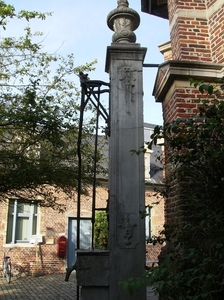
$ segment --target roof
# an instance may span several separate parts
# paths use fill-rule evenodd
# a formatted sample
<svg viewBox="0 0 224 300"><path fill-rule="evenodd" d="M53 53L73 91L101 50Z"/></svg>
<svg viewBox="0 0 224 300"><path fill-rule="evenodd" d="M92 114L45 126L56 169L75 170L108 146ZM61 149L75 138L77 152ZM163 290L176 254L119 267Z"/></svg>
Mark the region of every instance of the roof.
<svg viewBox="0 0 224 300"><path fill-rule="evenodd" d="M148 13L152 15L166 19L168 19L168 15L167 0L141 0L141 10L144 12Z"/></svg>

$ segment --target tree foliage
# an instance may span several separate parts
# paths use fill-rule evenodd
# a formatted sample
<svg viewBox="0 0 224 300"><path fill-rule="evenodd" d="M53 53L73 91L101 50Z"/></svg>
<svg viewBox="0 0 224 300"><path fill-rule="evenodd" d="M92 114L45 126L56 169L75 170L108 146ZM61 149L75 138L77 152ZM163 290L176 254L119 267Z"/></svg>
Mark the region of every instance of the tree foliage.
<svg viewBox="0 0 224 300"><path fill-rule="evenodd" d="M223 80L217 86L191 80L192 84L205 96L205 100L198 101L199 113L192 119L177 119L161 128L157 128L153 136L154 141L162 135L169 148L167 154L168 173L166 194L168 198L176 193L180 200L182 217L180 222L170 220L166 223L164 231L167 243L165 255L161 256L159 266L153 269L151 273L147 275L149 281L160 294L161 299L168 299L183 300L190 299L194 300L205 299L224 299L224 288L223 284L224 276L224 163L224 103L222 99ZM178 182L178 190L174 183Z"/></svg>
<svg viewBox="0 0 224 300"><path fill-rule="evenodd" d="M77 141L79 118L79 91L74 84L75 78L80 71L84 72L93 70L95 61L81 66L75 66L74 55L70 54L64 57L56 53L50 54L43 51L42 41L34 42L42 38L43 33L39 32L32 33L30 22L20 37L10 37L1 35L0 42L0 174L0 200L12 197L17 197L37 199L41 199L41 205L56 206L57 192L61 191L68 193L77 186L78 175L77 168ZM93 149L91 139L93 127L91 118L84 125L83 131L84 135L81 151L85 154L82 165L83 171L83 182L89 181L93 171ZM30 12L23 10L16 14L15 8L0 1L0 25L7 33L7 19L12 18L29 20L36 18L43 20L49 15L37 12Z"/></svg>
<svg viewBox="0 0 224 300"><path fill-rule="evenodd" d="M107 249L108 247L108 226L107 213L104 211L96 211L95 217L94 230L94 245L95 249Z"/></svg>

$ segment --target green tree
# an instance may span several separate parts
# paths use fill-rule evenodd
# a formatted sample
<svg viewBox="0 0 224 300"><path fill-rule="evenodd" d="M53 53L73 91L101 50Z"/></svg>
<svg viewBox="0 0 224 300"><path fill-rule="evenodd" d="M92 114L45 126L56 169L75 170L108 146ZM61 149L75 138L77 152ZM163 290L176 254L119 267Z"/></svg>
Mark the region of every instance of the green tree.
<svg viewBox="0 0 224 300"><path fill-rule="evenodd" d="M108 247L108 226L107 213L104 211L96 211L95 217L94 230L94 247L97 249L107 249Z"/></svg>
<svg viewBox="0 0 224 300"><path fill-rule="evenodd" d="M57 192L62 191L68 194L77 186L78 174L77 149L77 142L79 118L79 112L80 92L74 84L74 79L79 73L93 70L95 61L81 66L75 66L73 53L63 57L56 53L52 54L44 52L42 42L34 42L44 34L39 32L31 33L30 19L37 18L43 20L49 15L37 12L29 12L24 10L16 13L15 8L0 0L0 25L3 31L7 29L7 20L11 18L24 19L29 22L21 38L0 36L0 173L0 201L13 196L22 198L41 199L41 205L52 206L57 206ZM91 117L88 121L84 122L83 131L84 136L81 150L84 155L82 163L83 183L88 182L92 176L93 168L93 149L90 135L94 128Z"/></svg>

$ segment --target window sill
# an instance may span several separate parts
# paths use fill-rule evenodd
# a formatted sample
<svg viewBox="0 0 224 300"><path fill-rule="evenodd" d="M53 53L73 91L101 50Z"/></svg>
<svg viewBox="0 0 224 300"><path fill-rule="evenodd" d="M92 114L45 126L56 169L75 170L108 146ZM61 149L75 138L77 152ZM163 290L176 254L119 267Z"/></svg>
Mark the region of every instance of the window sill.
<svg viewBox="0 0 224 300"><path fill-rule="evenodd" d="M19 248L23 247L26 248L30 247L34 247L36 246L35 244L27 243L16 243L14 244L7 244L3 245L3 247L8 248L12 248L21 247Z"/></svg>

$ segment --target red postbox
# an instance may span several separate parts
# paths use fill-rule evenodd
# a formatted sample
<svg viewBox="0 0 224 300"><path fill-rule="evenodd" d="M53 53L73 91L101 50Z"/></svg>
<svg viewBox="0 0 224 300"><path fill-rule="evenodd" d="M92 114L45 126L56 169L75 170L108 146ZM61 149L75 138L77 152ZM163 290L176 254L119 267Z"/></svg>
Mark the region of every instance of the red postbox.
<svg viewBox="0 0 224 300"><path fill-rule="evenodd" d="M67 240L65 236L59 236L59 238L57 240L57 253L58 257L60 257L64 258L66 256L66 252Z"/></svg>

